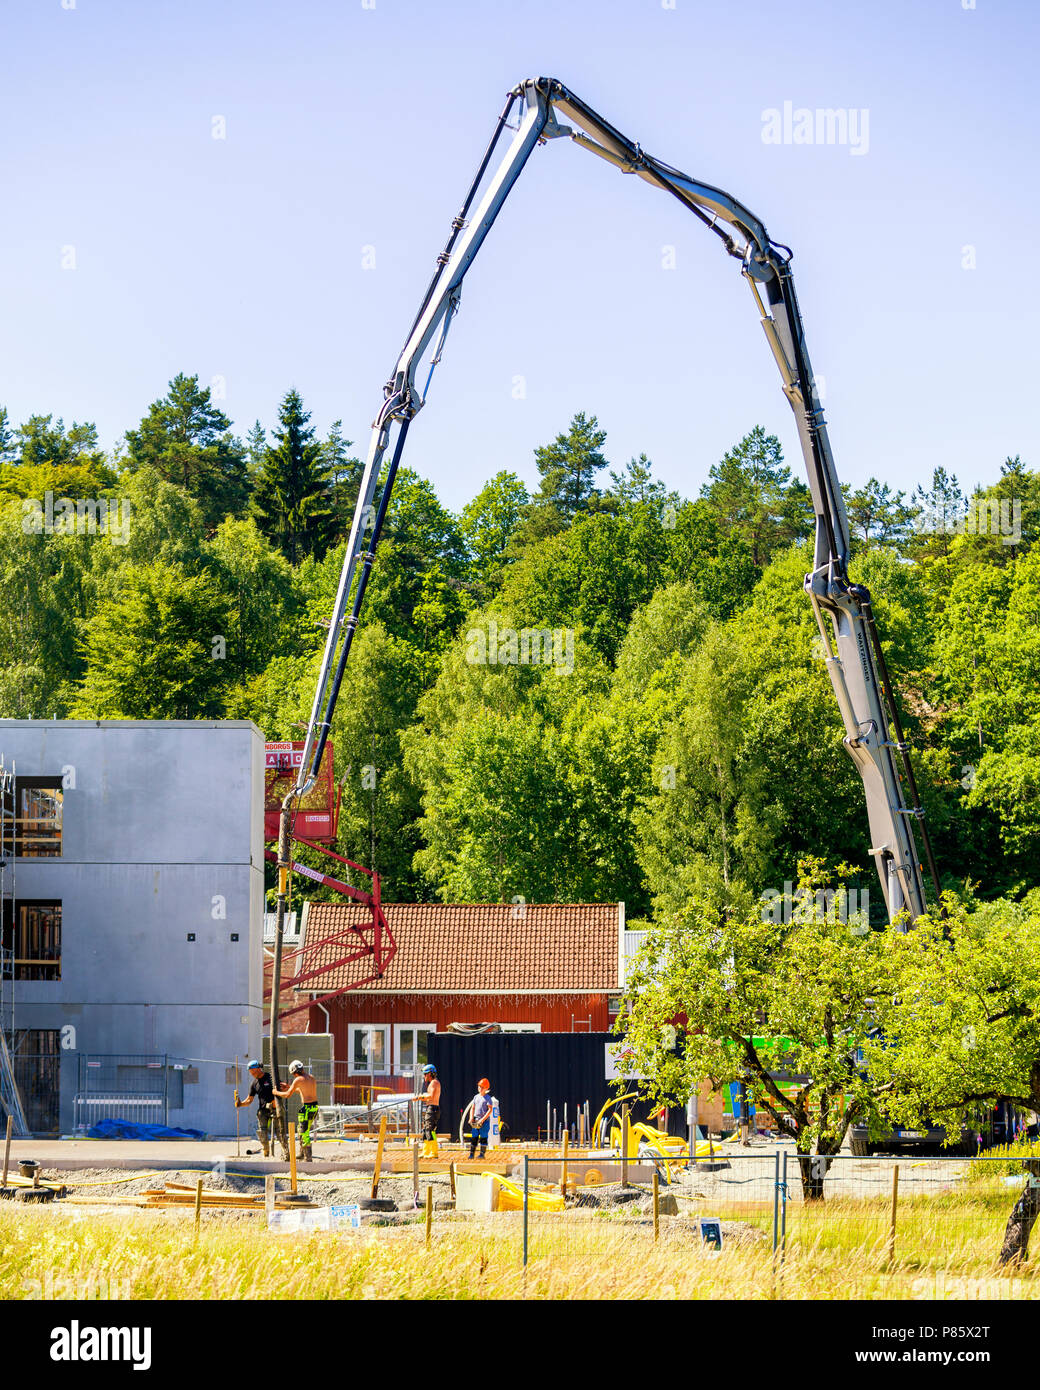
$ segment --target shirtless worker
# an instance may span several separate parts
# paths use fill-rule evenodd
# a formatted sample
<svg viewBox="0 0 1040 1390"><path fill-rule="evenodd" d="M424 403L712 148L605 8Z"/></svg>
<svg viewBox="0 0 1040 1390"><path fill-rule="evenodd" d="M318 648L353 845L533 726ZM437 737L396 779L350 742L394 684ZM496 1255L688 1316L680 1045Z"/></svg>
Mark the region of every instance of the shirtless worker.
<svg viewBox="0 0 1040 1390"><path fill-rule="evenodd" d="M422 1074L427 1083L426 1090L416 1098L422 1100L423 1112L422 1136L424 1143L422 1157L427 1158L437 1158L438 1150L436 1132L440 1117L441 1084L437 1076L436 1068L431 1064L426 1064L422 1069Z"/></svg>
<svg viewBox="0 0 1040 1390"><path fill-rule="evenodd" d="M294 1060L289 1064L289 1072L293 1079L289 1087L284 1090L273 1090L273 1094L281 1100L288 1100L294 1093L300 1096L301 1104L296 1121L297 1130L300 1142L300 1158L304 1161L313 1161L310 1127L318 1112L317 1093L317 1083L314 1076L305 1072L302 1061Z"/></svg>

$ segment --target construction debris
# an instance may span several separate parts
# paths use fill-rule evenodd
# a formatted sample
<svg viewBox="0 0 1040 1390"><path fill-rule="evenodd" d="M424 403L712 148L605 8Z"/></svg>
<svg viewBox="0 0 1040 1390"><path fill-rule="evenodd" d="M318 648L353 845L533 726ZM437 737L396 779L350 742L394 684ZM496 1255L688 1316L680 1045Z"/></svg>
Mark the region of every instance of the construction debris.
<svg viewBox="0 0 1040 1390"><path fill-rule="evenodd" d="M55 1197L65 1197L67 1189L64 1184L54 1180L50 1181L9 1174L6 1183L0 1186L0 1197L15 1197L21 1200L27 1200L20 1195L26 1191L45 1192L49 1195L29 1200L49 1200Z"/></svg>

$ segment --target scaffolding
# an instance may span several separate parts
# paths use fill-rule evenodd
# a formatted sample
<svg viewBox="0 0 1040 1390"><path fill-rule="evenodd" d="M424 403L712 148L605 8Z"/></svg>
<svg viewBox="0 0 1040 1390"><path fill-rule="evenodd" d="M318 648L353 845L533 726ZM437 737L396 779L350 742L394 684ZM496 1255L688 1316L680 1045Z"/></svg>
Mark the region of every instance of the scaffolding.
<svg viewBox="0 0 1040 1390"><path fill-rule="evenodd" d="M14 764L9 770L0 756L0 920L11 923L12 931L10 947L0 934L0 1110L12 1119L12 1131L20 1137L31 1137L15 1075L9 1044L14 1032L14 954L16 831L16 785Z"/></svg>

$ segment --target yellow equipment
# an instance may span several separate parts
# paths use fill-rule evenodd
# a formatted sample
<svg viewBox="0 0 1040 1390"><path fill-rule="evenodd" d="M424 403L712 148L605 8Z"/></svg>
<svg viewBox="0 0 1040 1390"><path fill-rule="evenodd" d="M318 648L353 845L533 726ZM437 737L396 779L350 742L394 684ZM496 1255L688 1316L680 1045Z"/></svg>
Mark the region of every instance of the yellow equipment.
<svg viewBox="0 0 1040 1390"><path fill-rule="evenodd" d="M687 1159L689 1153L688 1144L682 1139L671 1135L644 1122L630 1122L628 1134L628 1158L637 1158L645 1155L648 1149L654 1157L673 1160ZM612 1124L610 1132L610 1147L620 1153L622 1148L622 1137L620 1125Z"/></svg>
<svg viewBox="0 0 1040 1390"><path fill-rule="evenodd" d="M523 1210L523 1186L496 1174L487 1174L490 1181L498 1185L498 1189L496 1210ZM537 1191L529 1188L528 1199L528 1207L530 1211L559 1213L565 1211L565 1198L557 1192L542 1190Z"/></svg>

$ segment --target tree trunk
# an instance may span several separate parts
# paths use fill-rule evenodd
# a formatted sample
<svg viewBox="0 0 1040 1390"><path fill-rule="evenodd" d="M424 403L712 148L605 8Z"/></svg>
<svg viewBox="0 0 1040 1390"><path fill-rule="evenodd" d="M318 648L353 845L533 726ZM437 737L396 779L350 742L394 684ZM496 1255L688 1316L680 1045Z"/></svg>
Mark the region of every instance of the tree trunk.
<svg viewBox="0 0 1040 1390"><path fill-rule="evenodd" d="M802 1184L803 1201L824 1201L824 1180L831 1164L831 1157L821 1155L799 1154L798 1159Z"/></svg>
<svg viewBox="0 0 1040 1390"><path fill-rule="evenodd" d="M1028 1176L1027 1183L1008 1220L998 1261L1001 1266L1024 1261L1027 1257L1030 1234L1040 1212L1040 1164L1029 1164L1027 1168Z"/></svg>

